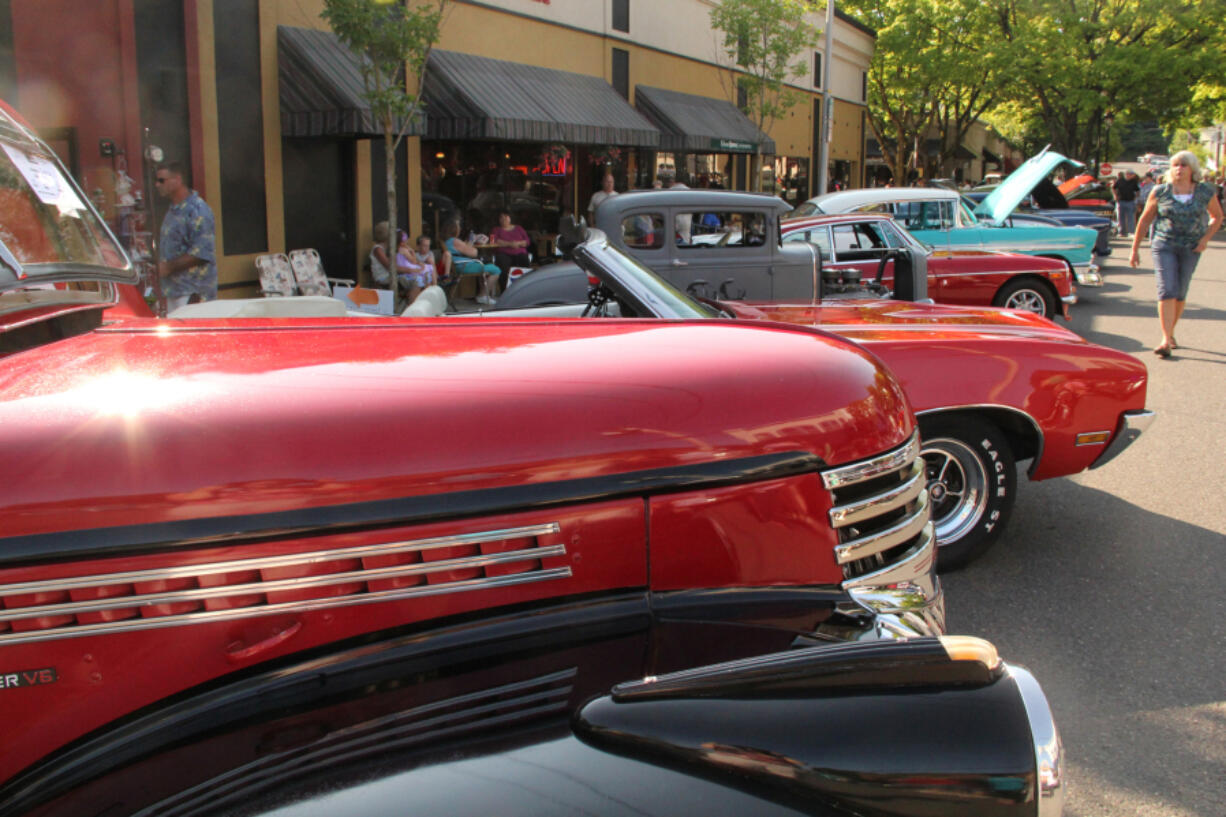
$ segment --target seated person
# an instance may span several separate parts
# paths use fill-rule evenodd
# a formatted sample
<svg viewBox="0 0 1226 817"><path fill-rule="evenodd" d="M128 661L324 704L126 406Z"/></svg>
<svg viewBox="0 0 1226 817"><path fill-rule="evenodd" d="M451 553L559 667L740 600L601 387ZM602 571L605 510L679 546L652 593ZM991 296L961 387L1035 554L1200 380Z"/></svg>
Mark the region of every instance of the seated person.
<svg viewBox="0 0 1226 817"><path fill-rule="evenodd" d="M390 270L392 266L388 255L386 245L390 230L388 222L384 221L375 225L373 232L375 243L371 250L369 257L371 273L376 286L389 287L391 283ZM397 259L397 268L398 280L406 286L413 280L413 276L422 272L421 265L416 263L410 264L404 263L398 248ZM398 238L404 235L403 231L399 232Z"/></svg>
<svg viewBox="0 0 1226 817"><path fill-rule="evenodd" d="M497 293L496 287L500 271L497 266L480 261L478 250L473 245L458 238L460 226L458 221L452 220L444 229L445 245L452 258L452 269L459 275L471 274L480 276L479 294L476 299L478 303L489 305L495 303L493 295Z"/></svg>
<svg viewBox="0 0 1226 817"><path fill-rule="evenodd" d="M412 304L423 289L436 283L436 274L433 264L421 261L406 232L400 230L398 236L399 242L397 256L397 266L399 278L406 291L407 304Z"/></svg>
<svg viewBox="0 0 1226 817"><path fill-rule="evenodd" d="M443 259L437 262L431 247L431 240L429 236L419 235L416 240L414 254L418 263L428 266L434 274L436 284L449 276L449 268L445 268L446 263L449 259L449 255L444 252Z"/></svg>
<svg viewBox="0 0 1226 817"><path fill-rule="evenodd" d="M495 257L495 264L500 270L498 283L500 291L504 291L507 286L510 268L514 266L527 266L529 262L528 247L530 243L529 236L522 226L513 224L510 212L505 210L499 212L499 225L491 232L490 243L498 247Z"/></svg>

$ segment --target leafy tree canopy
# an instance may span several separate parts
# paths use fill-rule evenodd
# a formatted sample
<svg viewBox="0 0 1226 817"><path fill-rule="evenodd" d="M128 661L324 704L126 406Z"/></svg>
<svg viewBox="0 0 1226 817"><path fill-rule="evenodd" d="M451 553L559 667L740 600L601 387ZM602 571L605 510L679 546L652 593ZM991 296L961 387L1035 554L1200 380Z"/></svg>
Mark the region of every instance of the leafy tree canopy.
<svg viewBox="0 0 1226 817"><path fill-rule="evenodd" d="M1117 122L1153 119L1170 125L1187 115L1199 79L1220 73L1220 50L1223 44L1222 3L1218 0L990 0L997 35L1008 47L1006 57L1017 80L1012 100L1027 114L1041 120L1055 148L1074 156L1093 157L1104 133L1106 115L1111 112Z"/></svg>
<svg viewBox="0 0 1226 817"><path fill-rule="evenodd" d="M1223 0L948 0L842 0L840 7L879 32L869 79L870 121L897 178L913 165L916 141L939 135L945 159L975 117L990 122L1006 138L1030 151L1049 143L1066 155L1092 161L1108 140L1107 113L1111 113L1118 128L1128 122L1157 121L1168 127L1200 124L1226 116L1226 84L1219 57L1226 46L1226 21Z"/></svg>
<svg viewBox="0 0 1226 817"><path fill-rule="evenodd" d="M938 135L941 153L936 161L953 155L971 125L999 103L1008 78L1001 70L1000 41L992 35L990 8L978 0L842 0L840 7L879 32L869 76L869 122L897 179L906 178L908 168L916 168L917 144L921 147L930 135Z"/></svg>

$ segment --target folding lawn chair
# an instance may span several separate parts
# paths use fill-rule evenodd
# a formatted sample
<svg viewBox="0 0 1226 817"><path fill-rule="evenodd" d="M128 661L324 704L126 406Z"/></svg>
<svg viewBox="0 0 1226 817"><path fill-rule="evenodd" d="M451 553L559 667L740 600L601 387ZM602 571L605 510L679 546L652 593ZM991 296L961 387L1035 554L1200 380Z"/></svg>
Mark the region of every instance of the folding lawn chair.
<svg viewBox="0 0 1226 817"><path fill-rule="evenodd" d="M315 249L307 248L289 252L289 262L300 293L304 295L316 295L331 296L332 292L331 285L340 284L355 287L357 283L350 279L331 278L325 275L319 254Z"/></svg>
<svg viewBox="0 0 1226 817"><path fill-rule="evenodd" d="M266 297L273 296L292 296L296 294L294 276L289 258L283 253L271 253L257 256L255 260L262 294Z"/></svg>

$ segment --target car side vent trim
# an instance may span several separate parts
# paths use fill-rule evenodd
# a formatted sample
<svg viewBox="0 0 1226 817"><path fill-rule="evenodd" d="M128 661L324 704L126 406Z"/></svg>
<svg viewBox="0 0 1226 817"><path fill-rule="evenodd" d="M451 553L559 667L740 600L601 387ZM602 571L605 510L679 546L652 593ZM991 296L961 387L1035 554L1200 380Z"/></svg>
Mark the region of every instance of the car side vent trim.
<svg viewBox="0 0 1226 817"><path fill-rule="evenodd" d="M571 567L544 568L542 559L566 556L565 544L540 546L537 537L561 533L558 522L468 534L192 565L65 577L57 579L0 585L0 646L107 633L150 629L390 601L518 585L571 577Z"/></svg>

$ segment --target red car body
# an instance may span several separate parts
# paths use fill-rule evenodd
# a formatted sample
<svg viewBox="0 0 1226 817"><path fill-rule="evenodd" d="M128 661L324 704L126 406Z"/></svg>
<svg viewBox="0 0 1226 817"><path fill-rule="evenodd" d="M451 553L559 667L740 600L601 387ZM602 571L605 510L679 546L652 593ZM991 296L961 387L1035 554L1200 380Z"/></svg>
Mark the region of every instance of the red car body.
<svg viewBox="0 0 1226 817"><path fill-rule="evenodd" d="M0 367L0 458L11 479L0 501L0 692L7 734L0 781L95 730L182 692L280 659L375 633L497 610L530 611L554 600L785 587L838 589L850 575L834 556L842 539L829 520L833 500L820 472L914 444L914 419L901 388L871 354L835 337L758 324L499 320L242 320L184 323L131 319L10 355ZM810 632L821 623L801 607L761 626ZM931 575L931 545L918 568Z"/></svg>
<svg viewBox="0 0 1226 817"><path fill-rule="evenodd" d="M942 307L890 301L812 305L722 303L739 317L817 327L855 342L881 358L903 385L914 409L921 418L952 414L992 418L998 424L1015 428L1015 460L1033 456L1028 475L1035 480L1072 475L1095 465L1118 433L1127 414L1145 410L1147 367L1133 356L1094 344L1039 317L1020 311ZM1100 430L1111 432L1094 443L1084 442L1085 436Z"/></svg>
<svg viewBox="0 0 1226 817"><path fill-rule="evenodd" d="M934 250L927 255L927 296L938 303L973 306L1010 306L1010 296L1018 292L1045 291L1055 311L1069 319L1068 306L1075 301L1075 289L1067 265L1059 259L984 250ZM817 228L870 222L892 222L890 215L856 214L809 216L782 220L781 227L782 237L808 234ZM835 247L835 259L823 258L823 269L849 266L858 269L864 280L872 280L880 263L871 258L842 261L838 258L839 248ZM883 274L883 285L893 290L894 263L887 260ZM898 230L908 240L913 240L906 231Z"/></svg>

